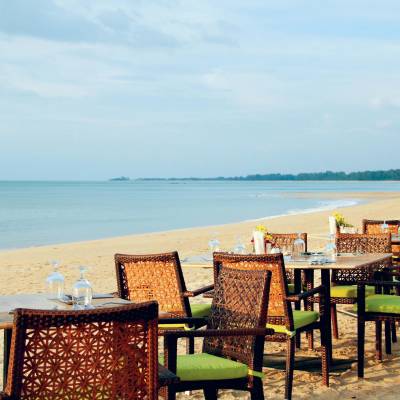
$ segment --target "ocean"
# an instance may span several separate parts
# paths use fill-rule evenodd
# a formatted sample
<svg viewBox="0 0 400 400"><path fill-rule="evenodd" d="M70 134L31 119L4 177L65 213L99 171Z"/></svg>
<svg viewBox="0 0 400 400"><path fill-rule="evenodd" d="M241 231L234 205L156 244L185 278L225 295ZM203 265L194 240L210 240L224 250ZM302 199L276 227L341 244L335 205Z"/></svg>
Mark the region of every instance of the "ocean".
<svg viewBox="0 0 400 400"><path fill-rule="evenodd" d="M374 181L362 182L334 181L161 181L89 182L22 182L2 181L0 185L0 249L9 249L104 238L108 237L228 223L294 213L301 213L333 208L360 203L355 192L388 191L400 191L400 182ZM354 192L354 198L347 196L345 200L328 200L323 196L318 197L318 193L329 193L331 192ZM294 195L298 192L316 193L312 198L299 198Z"/></svg>

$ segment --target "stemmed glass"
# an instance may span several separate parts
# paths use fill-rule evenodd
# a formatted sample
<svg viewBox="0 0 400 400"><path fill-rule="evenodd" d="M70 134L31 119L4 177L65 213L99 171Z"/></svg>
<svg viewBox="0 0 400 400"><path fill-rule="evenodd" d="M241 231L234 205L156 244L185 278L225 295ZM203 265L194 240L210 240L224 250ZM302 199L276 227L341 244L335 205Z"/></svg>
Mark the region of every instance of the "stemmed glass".
<svg viewBox="0 0 400 400"><path fill-rule="evenodd" d="M293 260L300 260L302 257L302 253L306 252L305 251L305 243L303 239L302 240L301 235L299 232L298 235L296 239L293 244L292 256Z"/></svg>
<svg viewBox="0 0 400 400"><path fill-rule="evenodd" d="M75 283L72 288L72 293L73 309L89 309L94 307L91 305L93 294L92 287L87 279L85 279L84 275L87 270L83 265L79 267L80 274L80 278Z"/></svg>
<svg viewBox="0 0 400 400"><path fill-rule="evenodd" d="M220 250L220 242L217 238L215 233L213 237L208 243L208 244L211 254Z"/></svg>
<svg viewBox="0 0 400 400"><path fill-rule="evenodd" d="M58 300L64 298L64 284L65 282L64 277L58 270L60 264L58 260L53 260L50 262L53 268L53 272L48 276L46 280L47 296L49 300Z"/></svg>
<svg viewBox="0 0 400 400"><path fill-rule="evenodd" d="M240 237L238 235L236 244L233 250L234 253L237 254L246 254L246 247L243 243Z"/></svg>
<svg viewBox="0 0 400 400"><path fill-rule="evenodd" d="M383 221L383 225L382 223L381 228L382 233L389 233L389 225L385 222L387 221Z"/></svg>
<svg viewBox="0 0 400 400"><path fill-rule="evenodd" d="M329 240L325 248L325 253L328 260L328 261L333 262L337 261L336 260L337 254L337 250L335 242L335 235L330 234L329 236Z"/></svg>

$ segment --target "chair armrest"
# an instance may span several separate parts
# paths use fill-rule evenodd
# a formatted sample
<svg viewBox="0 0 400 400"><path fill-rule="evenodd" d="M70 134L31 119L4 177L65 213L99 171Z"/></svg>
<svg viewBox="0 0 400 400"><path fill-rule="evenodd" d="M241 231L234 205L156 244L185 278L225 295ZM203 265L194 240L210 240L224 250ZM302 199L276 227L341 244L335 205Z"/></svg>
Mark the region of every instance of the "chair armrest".
<svg viewBox="0 0 400 400"><path fill-rule="evenodd" d="M169 330L164 332L163 336L168 337L180 338L183 337L219 337L240 336L265 336L274 334L274 330L267 328L245 328L241 329L212 329L191 331L177 330Z"/></svg>
<svg viewBox="0 0 400 400"><path fill-rule="evenodd" d="M208 321L206 317L175 317L177 318L172 317L168 317L166 318L159 318L158 322L160 323L158 324L178 324L199 325L203 325L207 324L207 320Z"/></svg>
<svg viewBox="0 0 400 400"><path fill-rule="evenodd" d="M382 281L373 280L369 281L365 281L359 282L357 284L358 288L365 288L366 285L373 286L399 286L400 288L400 281Z"/></svg>
<svg viewBox="0 0 400 400"><path fill-rule="evenodd" d="M308 291L303 292L298 294L292 295L287 296L286 299L287 300L291 302L297 302L313 296L318 293L322 295L326 294L325 293L325 287L321 285Z"/></svg>
<svg viewBox="0 0 400 400"><path fill-rule="evenodd" d="M214 284L213 284L191 291L187 291L183 292L183 296L186 297L194 297L207 292L214 289Z"/></svg>

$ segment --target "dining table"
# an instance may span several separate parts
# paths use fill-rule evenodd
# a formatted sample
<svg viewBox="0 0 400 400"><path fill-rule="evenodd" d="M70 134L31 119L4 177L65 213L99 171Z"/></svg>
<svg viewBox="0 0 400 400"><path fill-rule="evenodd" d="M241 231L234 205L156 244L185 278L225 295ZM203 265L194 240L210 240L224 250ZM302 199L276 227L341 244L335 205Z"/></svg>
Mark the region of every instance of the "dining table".
<svg viewBox="0 0 400 400"><path fill-rule="evenodd" d="M392 253L354 254L340 254L336 256L336 260L328 262L322 260L323 256L321 253L311 253L295 259L289 256L284 256L285 268L293 271L294 277L295 293L300 293L302 290L302 272L304 272L305 284L310 288L313 284L315 271L320 271L321 277L321 285L328 288L327 293L326 304L330 304L331 274L333 270L360 269L367 269L372 272L380 270L391 265L392 257ZM326 307L326 327L329 339L328 348L329 359L332 361L332 338L331 315L331 311L330 307ZM204 262L200 262L196 259L196 263L185 262L184 261L183 266L198 267L212 267L212 263L204 256ZM212 298L213 294L212 291L205 294L204 297ZM316 255L320 256L321 262L318 262ZM295 306L298 310L300 306L298 302Z"/></svg>
<svg viewBox="0 0 400 400"><path fill-rule="evenodd" d="M7 378L13 327L13 311L17 308L25 308L43 310L71 310L73 305L55 300L50 300L46 294L16 294L10 295L0 296L0 330L4 331L3 371L3 387L5 387ZM94 294L92 302L93 308L100 308L104 309L123 305L132 304L132 302L115 296L111 294ZM166 386L172 384L179 383L179 378L165 367L159 364L158 373L158 381L159 387ZM159 311L159 319L171 317L172 316L168 313Z"/></svg>

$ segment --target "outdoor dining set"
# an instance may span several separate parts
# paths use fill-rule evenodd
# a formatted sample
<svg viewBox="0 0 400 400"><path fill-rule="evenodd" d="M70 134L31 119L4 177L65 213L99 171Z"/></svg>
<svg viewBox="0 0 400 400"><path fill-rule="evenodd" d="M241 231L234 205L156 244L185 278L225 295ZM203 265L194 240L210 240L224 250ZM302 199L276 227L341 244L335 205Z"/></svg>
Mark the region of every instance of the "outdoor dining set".
<svg viewBox="0 0 400 400"><path fill-rule="evenodd" d="M45 294L0 296L0 329L4 330L3 390L0 399L155 399L159 396L174 400L178 392L202 390L206 399L216 399L220 390L227 389L250 392L251 399L263 399L269 383L263 374L265 346L271 341L286 344L284 399L292 399L296 349L301 348L304 334L309 348L313 349L317 338L323 386L329 386L330 370L335 367L334 342L340 335L337 314L343 304L352 308L345 314L357 318L357 331L353 334L357 343L357 368L360 379L364 376L365 326L370 321L375 323L376 359L383 360L383 341L385 352L390 355L400 319L400 278L400 221L363 220L363 233L336 233L333 260L323 254L309 252L306 233L269 233L267 241L280 251L257 254L239 254L217 251L212 256L213 283L197 290L187 290L178 252L146 255L115 254L117 293L93 296L92 306L78 309L70 302L50 299ZM280 250L290 248L299 237L305 244L301 256L288 255ZM186 342L186 354L178 354L178 341L182 337ZM196 353L195 338L202 339L201 351Z"/></svg>

